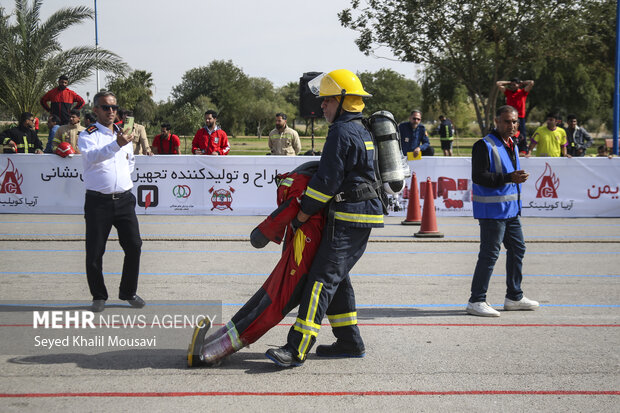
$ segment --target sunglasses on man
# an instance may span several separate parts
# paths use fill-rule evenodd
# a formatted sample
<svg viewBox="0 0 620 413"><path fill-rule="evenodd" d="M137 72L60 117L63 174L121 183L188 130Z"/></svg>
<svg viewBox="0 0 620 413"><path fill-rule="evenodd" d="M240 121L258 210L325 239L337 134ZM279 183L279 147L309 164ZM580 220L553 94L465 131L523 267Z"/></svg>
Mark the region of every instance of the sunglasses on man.
<svg viewBox="0 0 620 413"><path fill-rule="evenodd" d="M98 105L96 106L100 108L104 111L110 111L110 110L114 111L118 111L119 106L117 105L107 105L103 104L105 105Z"/></svg>

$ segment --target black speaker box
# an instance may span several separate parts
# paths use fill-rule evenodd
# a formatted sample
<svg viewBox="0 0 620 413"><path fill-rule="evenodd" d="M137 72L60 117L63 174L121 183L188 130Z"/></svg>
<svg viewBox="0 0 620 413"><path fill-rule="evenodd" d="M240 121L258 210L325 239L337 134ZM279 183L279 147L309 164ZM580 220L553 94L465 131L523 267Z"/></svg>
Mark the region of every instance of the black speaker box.
<svg viewBox="0 0 620 413"><path fill-rule="evenodd" d="M307 72L300 78L300 82L299 97L300 95L299 108L300 116L304 118L319 118L323 117L323 112L321 108L321 104L322 100L317 98L310 90L307 83L322 73L323 72Z"/></svg>

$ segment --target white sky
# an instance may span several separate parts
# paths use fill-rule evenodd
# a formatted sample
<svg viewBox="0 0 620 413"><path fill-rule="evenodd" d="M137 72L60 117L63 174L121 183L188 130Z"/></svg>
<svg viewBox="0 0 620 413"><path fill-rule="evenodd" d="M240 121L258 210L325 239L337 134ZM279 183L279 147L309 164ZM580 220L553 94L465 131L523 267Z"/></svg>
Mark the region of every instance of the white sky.
<svg viewBox="0 0 620 413"><path fill-rule="evenodd" d="M133 69L152 71L155 86L154 97L156 101L168 99L173 87L181 82L183 74L189 69L207 65L213 60L230 60L249 76L267 78L277 87L292 81L297 82L304 72L323 71L345 68L356 72L369 71L374 72L382 68L390 68L410 79L416 79L416 65L363 55L354 43L357 33L340 25L336 13L350 6L350 0L155 0L97 0L98 18L99 46L117 53ZM94 20L66 30L61 40L65 48L95 43ZM94 8L94 0L45 0L42 9L42 20L59 8L82 5ZM96 89L94 75L92 81L68 86L86 99L86 92L93 96ZM2 0L6 9L12 11L14 7L12 0ZM384 50L380 55L393 58L389 50ZM100 86L105 87L105 76L100 74Z"/></svg>

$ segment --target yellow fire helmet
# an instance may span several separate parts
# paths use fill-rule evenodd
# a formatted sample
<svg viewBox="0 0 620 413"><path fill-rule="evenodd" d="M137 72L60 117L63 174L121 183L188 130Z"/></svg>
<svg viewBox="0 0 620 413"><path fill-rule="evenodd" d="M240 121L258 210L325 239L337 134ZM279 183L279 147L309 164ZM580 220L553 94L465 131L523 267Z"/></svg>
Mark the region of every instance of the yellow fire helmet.
<svg viewBox="0 0 620 413"><path fill-rule="evenodd" d="M351 96L343 101L343 109L350 112L361 112L365 106L361 97L371 97L372 95L364 90L361 82L356 74L346 69L339 69L327 73L323 73L310 81L308 84L309 89L319 98L330 97L336 97L339 101L342 96Z"/></svg>
<svg viewBox="0 0 620 413"><path fill-rule="evenodd" d="M355 73L345 69L339 69L327 73L323 73L310 81L308 85L311 91L319 97L339 96L343 96L343 90L345 91L344 95L367 97L373 96L364 90L361 82Z"/></svg>

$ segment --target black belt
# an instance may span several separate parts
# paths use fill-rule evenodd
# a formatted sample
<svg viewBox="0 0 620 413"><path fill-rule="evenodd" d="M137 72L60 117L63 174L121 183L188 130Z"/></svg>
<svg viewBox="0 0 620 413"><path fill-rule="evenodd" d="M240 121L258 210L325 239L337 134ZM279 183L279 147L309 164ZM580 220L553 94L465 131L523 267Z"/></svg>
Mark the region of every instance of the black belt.
<svg viewBox="0 0 620 413"><path fill-rule="evenodd" d="M110 194L106 194L96 191L90 190L86 190L86 194L89 195L98 197L103 198L115 200L119 199L123 196L131 192L132 191L128 190L123 192L112 193Z"/></svg>
<svg viewBox="0 0 620 413"><path fill-rule="evenodd" d="M340 192L334 196L334 202L356 202L368 200L380 197L377 191L380 187L380 184L377 182L371 183L365 182L358 185L353 189L346 192Z"/></svg>

